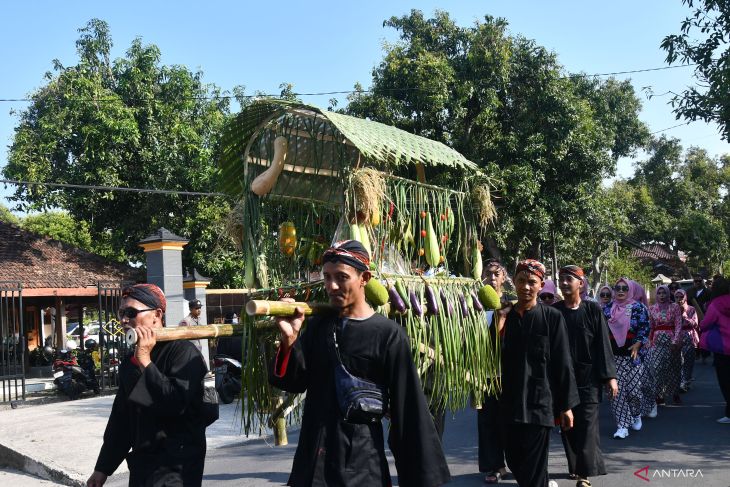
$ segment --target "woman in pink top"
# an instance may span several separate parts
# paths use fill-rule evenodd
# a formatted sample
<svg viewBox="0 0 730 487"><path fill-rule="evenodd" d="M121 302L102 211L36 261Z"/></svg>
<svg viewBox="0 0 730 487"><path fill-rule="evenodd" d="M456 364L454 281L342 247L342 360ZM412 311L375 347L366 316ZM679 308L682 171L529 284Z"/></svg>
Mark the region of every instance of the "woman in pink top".
<svg viewBox="0 0 730 487"><path fill-rule="evenodd" d="M725 407L725 415L716 421L722 424L730 424L730 288L730 283L723 277L713 283L713 299L711 300L700 326L701 330L700 348L714 353L714 364L720 388L726 402Z"/></svg>
<svg viewBox="0 0 730 487"><path fill-rule="evenodd" d="M681 367L680 351L681 347L682 309L675 303L671 303L669 287L663 285L658 287L656 293L656 303L649 307L649 314L651 330L650 335L651 348L650 353L650 363L655 381L657 402L662 405L668 398L672 398L675 404L681 403L678 393Z"/></svg>
<svg viewBox="0 0 730 487"><path fill-rule="evenodd" d="M687 304L687 292L680 288L674 293L675 303L682 309L682 328L680 341L681 345L681 367L680 392L687 392L691 384L696 352L696 348L699 342L699 329L698 316L694 307Z"/></svg>

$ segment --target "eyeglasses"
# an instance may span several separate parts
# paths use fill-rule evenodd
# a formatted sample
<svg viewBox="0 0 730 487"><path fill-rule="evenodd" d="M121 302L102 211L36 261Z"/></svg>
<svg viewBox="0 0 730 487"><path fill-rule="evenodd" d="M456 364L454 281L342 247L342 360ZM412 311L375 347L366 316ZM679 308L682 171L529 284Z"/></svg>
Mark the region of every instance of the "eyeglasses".
<svg viewBox="0 0 730 487"><path fill-rule="evenodd" d="M611 297L611 293L603 292L604 293L600 293L600 297L605 298L609 298Z"/></svg>
<svg viewBox="0 0 730 487"><path fill-rule="evenodd" d="M614 289L616 292L626 292L629 290L629 286L627 285L616 285L615 284Z"/></svg>
<svg viewBox="0 0 730 487"><path fill-rule="evenodd" d="M541 300L550 300L554 299L554 295L549 293L544 293L539 296Z"/></svg>
<svg viewBox="0 0 730 487"><path fill-rule="evenodd" d="M125 308L120 308L117 312L118 319L121 320L125 318L130 319L135 319L139 313L156 310L156 308L151 308L143 309L139 310L131 307Z"/></svg>

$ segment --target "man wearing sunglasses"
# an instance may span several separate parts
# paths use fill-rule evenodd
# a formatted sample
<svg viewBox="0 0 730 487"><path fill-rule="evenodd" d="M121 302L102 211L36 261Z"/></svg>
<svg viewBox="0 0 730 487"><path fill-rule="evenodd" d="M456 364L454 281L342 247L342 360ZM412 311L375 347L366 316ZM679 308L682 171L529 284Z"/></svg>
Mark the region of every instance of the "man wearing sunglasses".
<svg viewBox="0 0 730 487"><path fill-rule="evenodd" d="M569 473L577 480L576 487L590 487L589 477L607 474L600 446L598 412L598 406L601 400L601 388L604 383L613 400L618 394L615 363L608 333L608 329L602 309L596 302L581 300L581 288L585 276L582 268L574 265L569 265L561 268L559 272L559 284L564 300L554 305L562 314L565 320L568 332L571 353L580 400L580 405L573 407L574 427L561 435L568 462Z"/></svg>
<svg viewBox="0 0 730 487"><path fill-rule="evenodd" d="M129 486L201 486L206 451L205 424L201 412L203 405L203 389L202 382L207 370L201 354L190 342L183 340L156 343L155 330L164 326L166 299L161 289L153 284L138 284L124 289L117 317L125 328L134 328L137 334L136 349L124 359L119 369L120 384L104 435L104 441L93 473L87 481L87 487L101 487L125 458L129 467Z"/></svg>

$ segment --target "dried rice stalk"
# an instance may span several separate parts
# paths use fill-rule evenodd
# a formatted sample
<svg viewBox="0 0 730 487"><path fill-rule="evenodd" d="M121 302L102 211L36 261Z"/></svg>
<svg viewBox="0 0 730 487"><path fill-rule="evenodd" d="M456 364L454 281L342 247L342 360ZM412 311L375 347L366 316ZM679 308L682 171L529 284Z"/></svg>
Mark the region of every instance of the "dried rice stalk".
<svg viewBox="0 0 730 487"><path fill-rule="evenodd" d="M354 197L355 210L358 216L358 220L363 219L370 221L374 214L379 214L386 196L386 184L383 175L377 170L370 168L365 168L354 171L352 178L352 185Z"/></svg>
<svg viewBox="0 0 730 487"><path fill-rule="evenodd" d="M477 219L480 226L485 227L496 220L497 216L496 209L492 201L490 188L488 183L484 183L474 187L471 194Z"/></svg>
<svg viewBox="0 0 730 487"><path fill-rule="evenodd" d="M244 216L244 209L245 199L242 199L238 201L225 218L224 227L224 234L233 240L238 250L243 250L244 228L244 224L243 220Z"/></svg>

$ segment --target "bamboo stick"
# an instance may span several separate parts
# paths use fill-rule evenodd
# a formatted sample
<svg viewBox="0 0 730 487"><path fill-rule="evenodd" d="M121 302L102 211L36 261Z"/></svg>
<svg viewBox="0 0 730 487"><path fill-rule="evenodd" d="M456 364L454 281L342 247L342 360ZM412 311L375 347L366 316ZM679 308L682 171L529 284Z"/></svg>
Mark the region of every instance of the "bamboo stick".
<svg viewBox="0 0 730 487"><path fill-rule="evenodd" d="M215 338L221 336L238 336L243 335L244 325L222 324L217 325L193 326L186 326L154 328L156 341L170 341L186 339L198 339ZM125 336L128 347L136 344L137 340L137 334L134 328L129 328L126 332Z"/></svg>
<svg viewBox="0 0 730 487"><path fill-rule="evenodd" d="M273 301L261 300L251 300L246 305L246 311L249 316L293 316L296 312L297 307L302 309L305 315L320 314L331 312L334 308L330 305L326 303L302 302Z"/></svg>

